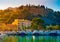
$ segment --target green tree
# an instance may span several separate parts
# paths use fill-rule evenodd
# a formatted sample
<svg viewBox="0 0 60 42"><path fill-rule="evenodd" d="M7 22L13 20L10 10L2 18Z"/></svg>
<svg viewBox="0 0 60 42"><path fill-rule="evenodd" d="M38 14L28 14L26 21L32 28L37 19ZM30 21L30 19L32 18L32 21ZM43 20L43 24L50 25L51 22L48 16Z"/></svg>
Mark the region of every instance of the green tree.
<svg viewBox="0 0 60 42"><path fill-rule="evenodd" d="M33 17L32 22L31 28L38 30L39 29L43 29L43 27L44 21L40 18L34 18Z"/></svg>
<svg viewBox="0 0 60 42"><path fill-rule="evenodd" d="M55 25L57 26L54 26L54 30L60 30L60 26L59 25Z"/></svg>
<svg viewBox="0 0 60 42"><path fill-rule="evenodd" d="M46 27L46 30L54 30L54 29L52 25L50 25Z"/></svg>

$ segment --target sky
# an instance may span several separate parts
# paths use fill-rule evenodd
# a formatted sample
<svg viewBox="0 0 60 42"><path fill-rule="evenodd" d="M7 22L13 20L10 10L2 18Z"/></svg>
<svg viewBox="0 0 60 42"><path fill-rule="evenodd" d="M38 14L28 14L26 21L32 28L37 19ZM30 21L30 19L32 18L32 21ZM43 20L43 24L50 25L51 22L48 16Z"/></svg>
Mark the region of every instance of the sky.
<svg viewBox="0 0 60 42"><path fill-rule="evenodd" d="M0 9L4 9L3 10L9 7L17 7L23 5L29 4L36 5L44 5L46 7L53 9L55 11L60 11L60 0L0 0Z"/></svg>

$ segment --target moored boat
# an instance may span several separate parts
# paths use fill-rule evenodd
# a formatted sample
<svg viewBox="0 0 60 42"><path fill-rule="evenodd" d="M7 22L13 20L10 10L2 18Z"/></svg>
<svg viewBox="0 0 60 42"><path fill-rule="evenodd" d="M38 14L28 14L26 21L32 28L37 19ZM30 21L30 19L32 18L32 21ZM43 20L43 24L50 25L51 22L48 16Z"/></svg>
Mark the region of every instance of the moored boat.
<svg viewBox="0 0 60 42"><path fill-rule="evenodd" d="M16 32L14 31L9 31L5 34L9 35L13 35L12 36L16 35Z"/></svg>
<svg viewBox="0 0 60 42"><path fill-rule="evenodd" d="M57 31L56 30L52 30L52 32L51 30L49 35L52 36L57 36Z"/></svg>
<svg viewBox="0 0 60 42"><path fill-rule="evenodd" d="M55 30L57 31L57 35L60 36L60 30Z"/></svg>
<svg viewBox="0 0 60 42"><path fill-rule="evenodd" d="M17 34L17 35L21 36L25 36L26 34L26 33L23 29L22 31L18 31Z"/></svg>
<svg viewBox="0 0 60 42"><path fill-rule="evenodd" d="M39 36L39 31L38 30L34 30L32 34L35 36Z"/></svg>
<svg viewBox="0 0 60 42"><path fill-rule="evenodd" d="M26 31L26 34L29 36L33 35L32 34L32 32L33 31L30 30Z"/></svg>
<svg viewBox="0 0 60 42"><path fill-rule="evenodd" d="M44 30L39 30L39 35L42 36L44 35Z"/></svg>
<svg viewBox="0 0 60 42"><path fill-rule="evenodd" d="M0 37L6 36L7 35L2 32L0 32Z"/></svg>
<svg viewBox="0 0 60 42"><path fill-rule="evenodd" d="M50 32L50 30L48 30L44 32L45 37L46 36L49 36Z"/></svg>

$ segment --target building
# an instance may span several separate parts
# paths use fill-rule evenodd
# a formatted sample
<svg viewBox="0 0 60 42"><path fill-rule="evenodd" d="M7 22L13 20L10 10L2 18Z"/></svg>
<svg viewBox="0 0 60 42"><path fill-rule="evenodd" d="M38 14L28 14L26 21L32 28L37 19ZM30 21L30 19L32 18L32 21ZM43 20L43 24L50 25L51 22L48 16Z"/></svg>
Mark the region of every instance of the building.
<svg viewBox="0 0 60 42"><path fill-rule="evenodd" d="M6 27L7 26L3 23L0 23L0 31L4 31Z"/></svg>
<svg viewBox="0 0 60 42"><path fill-rule="evenodd" d="M16 25L17 25L18 29L23 29L28 27L31 26L32 21L28 20L20 19L15 19L15 21L11 24Z"/></svg>
<svg viewBox="0 0 60 42"><path fill-rule="evenodd" d="M18 29L17 30L17 25L8 24L7 23L6 28L5 30L10 31L17 31Z"/></svg>

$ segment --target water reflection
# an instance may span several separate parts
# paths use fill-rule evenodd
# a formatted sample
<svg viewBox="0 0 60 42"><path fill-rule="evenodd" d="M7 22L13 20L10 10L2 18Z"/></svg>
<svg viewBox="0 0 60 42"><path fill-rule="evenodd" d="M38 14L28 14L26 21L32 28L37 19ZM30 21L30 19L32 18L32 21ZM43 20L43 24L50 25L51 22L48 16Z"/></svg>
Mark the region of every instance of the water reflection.
<svg viewBox="0 0 60 42"><path fill-rule="evenodd" d="M33 40L32 36L26 36L26 42L33 42Z"/></svg>
<svg viewBox="0 0 60 42"><path fill-rule="evenodd" d="M3 36L5 37L0 37L0 42L60 42L60 36Z"/></svg>

